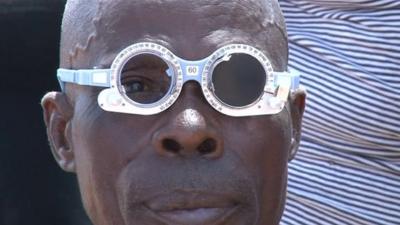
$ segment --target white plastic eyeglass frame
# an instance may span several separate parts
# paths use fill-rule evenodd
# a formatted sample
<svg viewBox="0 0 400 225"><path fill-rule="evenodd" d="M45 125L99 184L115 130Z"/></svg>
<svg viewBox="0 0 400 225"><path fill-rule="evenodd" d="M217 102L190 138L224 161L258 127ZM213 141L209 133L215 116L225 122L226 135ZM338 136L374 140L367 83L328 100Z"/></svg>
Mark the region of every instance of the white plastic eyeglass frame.
<svg viewBox="0 0 400 225"><path fill-rule="evenodd" d="M89 86L108 87L101 91L98 97L98 104L104 111L143 115L153 115L161 112L173 105L178 98L184 84L189 81L195 81L200 84L204 95L209 104L216 110L224 114L235 117L265 115L276 114L282 111L283 108L290 92L299 88L300 77L298 73L280 72L274 72L270 61L261 51L251 46L242 44L231 44L220 48L208 57L204 59L196 61L190 61L179 58L166 48L158 44L149 42L142 42L131 45L118 54L112 64L111 69L100 69L78 70L59 69L57 74L62 90L64 90L65 82ZM223 102L214 94L212 82L212 74L215 67L221 62L229 60L229 56L235 53L247 54L256 58L261 64L265 70L266 80L263 94L254 102L249 105L241 107L237 107L231 106ZM142 104L135 102L128 98L120 82L121 72L126 63L132 58L141 54L151 54L159 57L165 61L172 70L168 71L172 77L171 86L169 90L163 98L156 102L151 104Z"/></svg>

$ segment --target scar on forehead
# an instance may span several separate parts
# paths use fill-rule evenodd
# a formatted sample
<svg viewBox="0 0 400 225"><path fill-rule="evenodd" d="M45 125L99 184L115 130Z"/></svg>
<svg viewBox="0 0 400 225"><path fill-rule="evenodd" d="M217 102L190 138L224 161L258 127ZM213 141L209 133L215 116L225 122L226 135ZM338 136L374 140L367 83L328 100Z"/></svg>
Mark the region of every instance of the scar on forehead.
<svg viewBox="0 0 400 225"><path fill-rule="evenodd" d="M69 64L72 69L73 67L73 63L75 59L76 61L80 52L84 52L88 50L90 46L93 41L97 36L97 32L95 31L89 35L85 44L81 44L80 42L76 43L75 47L71 50L70 50L68 55L69 59Z"/></svg>
<svg viewBox="0 0 400 225"><path fill-rule="evenodd" d="M71 69L72 67L73 69L73 63L75 59L76 61L80 53L82 53L87 51L98 36L98 28L100 24L101 23L103 10L104 0L96 0L96 11L94 17L89 21L93 26L93 28L91 32L83 43L78 41L75 45L68 53L68 63Z"/></svg>

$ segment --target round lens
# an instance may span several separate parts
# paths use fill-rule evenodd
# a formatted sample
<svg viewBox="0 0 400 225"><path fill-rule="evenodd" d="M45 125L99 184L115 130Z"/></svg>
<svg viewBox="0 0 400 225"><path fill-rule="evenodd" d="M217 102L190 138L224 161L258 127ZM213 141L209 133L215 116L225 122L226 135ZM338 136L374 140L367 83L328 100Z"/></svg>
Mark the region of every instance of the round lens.
<svg viewBox="0 0 400 225"><path fill-rule="evenodd" d="M168 92L171 86L172 80L172 72L173 70L164 60L157 56L152 54L141 54L131 58L124 66L121 72L120 82L122 91L125 93L128 98L137 103L144 104L152 104L162 99Z"/></svg>
<svg viewBox="0 0 400 225"><path fill-rule="evenodd" d="M212 81L215 95L223 102L228 105L236 107L241 107L249 105L256 101L263 93L266 82L266 73L260 62L254 57L247 54L235 53L224 58L214 69L212 76Z"/></svg>

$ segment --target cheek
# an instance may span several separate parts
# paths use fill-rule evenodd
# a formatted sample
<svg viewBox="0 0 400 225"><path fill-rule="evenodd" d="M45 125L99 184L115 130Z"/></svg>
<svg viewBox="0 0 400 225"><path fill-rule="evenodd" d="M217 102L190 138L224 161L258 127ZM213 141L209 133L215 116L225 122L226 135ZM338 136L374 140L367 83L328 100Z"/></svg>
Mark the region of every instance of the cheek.
<svg viewBox="0 0 400 225"><path fill-rule="evenodd" d="M288 159L288 154L290 146L291 134L291 127L287 115L283 113L275 116L263 117L256 117L246 120L233 120L225 124L223 130L227 150L232 149L242 158L253 172L266 174L270 175L277 174L279 175L278 171L282 171L286 166Z"/></svg>
<svg viewBox="0 0 400 225"><path fill-rule="evenodd" d="M103 221L114 221L107 224L123 224L120 213L120 208L117 196L117 180L129 160L139 154L141 149L149 142L143 140L150 140L151 118L143 119L139 119L135 117L101 111L97 106L88 106L85 110L77 110L72 123L72 140L76 163L76 167L82 198L86 209L90 217L95 224L103 224Z"/></svg>
<svg viewBox="0 0 400 225"><path fill-rule="evenodd" d="M288 117L280 114L276 116L257 118L244 122L240 125L232 122L223 130L228 131L233 131L225 134L229 140L227 148L237 149L234 152L239 155L246 165L248 165L249 173L254 176L255 185L258 198L259 217L262 224L275 224L280 218L283 209L286 196L287 165L288 161L288 153L290 148L291 134L291 128ZM241 148L236 148L233 146L241 146ZM236 128L241 126L241 131Z"/></svg>
<svg viewBox="0 0 400 225"><path fill-rule="evenodd" d="M148 116L138 116L125 114L111 113L103 111L97 104L97 93L90 95L91 94L82 95L76 103L72 129L72 135L74 147L77 157L77 166L87 167L88 166L99 169L104 173L113 176L120 170L124 163L139 154L142 147L147 145L149 140L151 140L152 128L155 121L154 117Z"/></svg>

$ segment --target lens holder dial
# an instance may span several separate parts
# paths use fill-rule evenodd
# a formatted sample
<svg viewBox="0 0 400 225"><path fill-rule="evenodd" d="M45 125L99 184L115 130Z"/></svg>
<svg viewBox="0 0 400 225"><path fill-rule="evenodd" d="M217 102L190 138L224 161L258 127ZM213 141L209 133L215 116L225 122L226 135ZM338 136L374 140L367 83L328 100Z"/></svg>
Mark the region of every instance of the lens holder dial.
<svg viewBox="0 0 400 225"><path fill-rule="evenodd" d="M132 45L123 50L114 60L111 67L111 77L110 81L111 87L102 91L99 95L98 100L100 107L107 111L145 115L151 115L159 113L170 107L178 98L183 86L183 75L181 67L177 57L166 48L158 44L145 42ZM121 84L121 78L122 70L127 62L132 58L141 54L151 54L157 56L168 64L169 68L172 69L172 80L170 88L163 98L158 101L151 104L141 104L130 99L126 94Z"/></svg>
<svg viewBox="0 0 400 225"><path fill-rule="evenodd" d="M245 116L266 115L279 113L283 108L285 102L278 99L275 95L277 88L275 84L275 77L273 68L271 63L264 53L257 49L251 46L242 44L232 44L223 47L214 52L209 58L204 68L201 84L204 95L211 106L218 111L227 115L237 117ZM224 60L224 58L236 53L247 54L255 58L260 62L264 69L266 78L264 89L264 91L257 100L250 104L245 106L237 107L228 105L220 100L216 95L213 89L212 78L213 71L218 64Z"/></svg>

